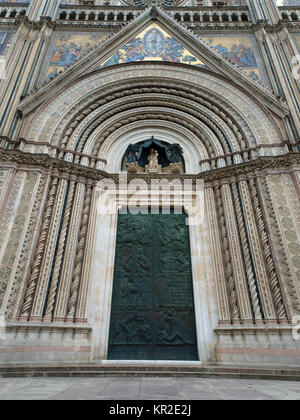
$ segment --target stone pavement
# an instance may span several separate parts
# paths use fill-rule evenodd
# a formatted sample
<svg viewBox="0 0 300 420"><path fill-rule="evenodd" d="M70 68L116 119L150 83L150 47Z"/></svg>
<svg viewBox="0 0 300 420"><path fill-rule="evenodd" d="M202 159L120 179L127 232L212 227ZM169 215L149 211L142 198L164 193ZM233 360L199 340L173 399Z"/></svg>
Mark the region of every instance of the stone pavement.
<svg viewBox="0 0 300 420"><path fill-rule="evenodd" d="M300 400L300 382L238 379L198 378L188 378L116 377L110 377L64 378L60 377L52 378L0 378L0 400L35 400L39 399L46 400L149 400L161 400L235 400L239 399L256 400L272 400L276 399L291 400Z"/></svg>

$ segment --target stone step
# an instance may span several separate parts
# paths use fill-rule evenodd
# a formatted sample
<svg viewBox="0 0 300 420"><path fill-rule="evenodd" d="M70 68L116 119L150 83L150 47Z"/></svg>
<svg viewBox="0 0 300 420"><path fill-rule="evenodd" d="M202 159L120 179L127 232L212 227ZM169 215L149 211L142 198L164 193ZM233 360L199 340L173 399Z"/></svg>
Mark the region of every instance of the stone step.
<svg viewBox="0 0 300 420"><path fill-rule="evenodd" d="M281 380L300 381L300 368L296 367L269 367L227 366L218 365L210 366L200 366L194 367L190 366L175 366L163 365L159 366L127 365L99 365L91 364L89 365L84 364L80 365L66 365L12 366L0 366L0 377L4 378L29 377L84 377L107 376L156 377L184 377L207 378L248 379Z"/></svg>

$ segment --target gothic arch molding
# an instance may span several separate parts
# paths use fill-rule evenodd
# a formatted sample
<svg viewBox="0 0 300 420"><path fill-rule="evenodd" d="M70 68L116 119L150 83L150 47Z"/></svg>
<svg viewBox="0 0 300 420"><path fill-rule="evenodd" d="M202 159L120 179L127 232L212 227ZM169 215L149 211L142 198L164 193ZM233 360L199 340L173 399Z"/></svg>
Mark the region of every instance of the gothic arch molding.
<svg viewBox="0 0 300 420"><path fill-rule="evenodd" d="M142 93L151 97L151 92L156 93L168 94L167 86L170 82L169 77L159 78L154 81L150 76L140 79L140 67L144 67L149 75L156 73L162 65L157 66L149 65L139 66L131 65L125 75L122 68L114 69L115 75L111 75L106 87L107 78L105 71L98 72L75 83L71 87L43 106L28 123L24 128L25 138L39 140L47 138L50 144L60 144L64 147L68 145L69 139L72 134L79 126L84 127L84 120L88 126L91 113L99 108L99 114L110 108L110 99L121 102L120 98L125 93L138 94ZM282 141L278 128L266 110L260 106L238 89L227 83L220 85L220 81L215 75L204 73L199 78L199 71L184 68L184 72L168 66L169 75L172 79L173 95L174 93L174 77L176 80L177 103L179 95L194 102L196 107L201 108L199 101L204 101L209 111L215 113L215 118L222 127L222 135L230 130L234 133L242 149L247 146L253 147L262 144L278 142ZM116 94L116 98L112 97L114 90L123 88L123 94L119 90ZM110 81L115 77L120 78L116 84ZM39 150L41 149L29 146L28 151ZM158 89L157 85L159 79L164 85ZM127 84L131 84L131 91L126 92ZM106 98L102 98L105 90L107 91ZM190 81L184 80L188 75ZM135 81L131 79L135 73ZM199 83L195 90L195 82ZM220 94L225 90L226 94ZM272 154L271 149L267 153Z"/></svg>
<svg viewBox="0 0 300 420"><path fill-rule="evenodd" d="M202 143L206 149L206 153L200 155L200 159L224 154L221 142L217 135L209 128L195 119L187 119L185 114L179 111L175 112L167 108L149 109L139 108L133 111L129 111L116 115L115 119L110 119L101 126L96 129L91 135L88 142L83 150L84 154L91 154L100 157L99 150L104 141L118 129L139 121L154 120L160 121L159 122L158 126L167 125L170 121L190 131L195 136L198 138L198 143ZM101 131L102 129L105 133L101 135Z"/></svg>
<svg viewBox="0 0 300 420"><path fill-rule="evenodd" d="M160 96L168 94L174 95L174 101L182 100L183 97L185 101L191 97L197 110L201 102L201 98L196 98L196 95L188 93L182 90L177 90L169 88L160 88L153 86L151 87L142 87L123 91L114 95L109 95L109 100L111 101L116 99L116 104L114 104L114 108L121 102L120 97L132 95L137 94L146 96L145 94L149 95L148 101L153 100L152 95L156 95L159 94ZM225 116L227 124L232 127L235 132L239 134L241 138L244 138L244 134L242 129L238 128L238 125L230 119L228 113L225 115L224 109L219 107L214 103L212 104L206 100L204 102L202 98L202 102L205 103L206 109L212 109L214 113L224 118ZM70 125L72 127L76 127L85 117L85 115L89 114L88 118L92 118L91 112L97 107L93 104L81 114L74 119ZM65 130L66 137L62 140L63 144L66 144L71 131ZM110 104L102 109L106 111ZM255 145L254 140L251 144ZM137 97L142 99L142 96ZM243 140L246 142L246 139Z"/></svg>
<svg viewBox="0 0 300 420"><path fill-rule="evenodd" d="M116 130L108 136L99 149L99 157L106 160L107 164L99 160L98 167L110 173L117 173L120 169L121 161L124 153L127 147L134 139L134 144L154 135L154 137L169 143L179 143L183 149L187 173L198 173L200 168L199 161L202 157L207 156L206 150L202 142L200 142L198 137L189 130L176 123L167 121L163 123L159 120L152 119L138 121L129 124ZM204 170L204 166L200 169Z"/></svg>
<svg viewBox="0 0 300 420"><path fill-rule="evenodd" d="M176 111L187 124L191 124L202 126L204 131L208 130L220 140L220 148L214 147L216 155L232 151L239 151L245 147L244 143L233 131L220 117L204 107L199 107L199 111L195 109L195 104L191 101L183 101L179 97L173 98L168 95L162 95L158 100L149 95L142 95L135 95L134 102L129 98L126 98L120 103L111 102L111 109L106 114L102 114L101 110L97 109L90 113L89 116L81 121L71 135L69 141L66 145L68 149L73 149L77 139L80 137L81 150L83 150L83 140L94 135L95 130L100 131L99 128L103 123L103 127L110 121L117 121L125 112L129 115L136 115L137 113L150 112L155 109L163 116L167 115ZM103 128L103 137L106 135L107 129Z"/></svg>

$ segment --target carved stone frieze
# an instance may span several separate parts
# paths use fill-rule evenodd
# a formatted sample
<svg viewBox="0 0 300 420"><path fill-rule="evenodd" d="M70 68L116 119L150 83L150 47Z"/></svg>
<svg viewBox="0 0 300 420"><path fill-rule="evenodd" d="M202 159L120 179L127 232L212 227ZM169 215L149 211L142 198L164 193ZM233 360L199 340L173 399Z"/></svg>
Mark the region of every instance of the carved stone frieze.
<svg viewBox="0 0 300 420"><path fill-rule="evenodd" d="M50 189L46 205L43 216L43 219L35 252L32 265L30 269L30 272L28 277L27 288L25 293L24 302L21 310L20 319L27 320L31 310L34 298L39 276L41 265L42 260L47 240L47 236L53 209L58 182L58 178L53 178L52 180Z"/></svg>
<svg viewBox="0 0 300 420"><path fill-rule="evenodd" d="M52 171L55 174L59 173L61 177L69 178L74 176L81 180L90 181L95 183L104 178L111 178L118 182L118 174L109 174L104 171L86 166L79 165L59 159L53 158L48 155L42 155L29 153L13 150L6 150L0 149L0 162L8 167L14 167L19 165L27 170L38 170L42 173L48 173ZM300 167L300 155L297 153L288 153L285 155L260 157L256 159L227 167L217 168L212 171L211 170L202 172L196 175L186 174L180 174L181 178L204 179L205 183L210 183L232 177L250 174L256 172L269 170L270 171L276 170L284 172L290 171L295 167ZM150 184L151 178L148 174L128 174L128 181L136 177L140 177ZM172 179L179 175L173 174L164 174L165 179ZM156 177L155 173L152 177Z"/></svg>

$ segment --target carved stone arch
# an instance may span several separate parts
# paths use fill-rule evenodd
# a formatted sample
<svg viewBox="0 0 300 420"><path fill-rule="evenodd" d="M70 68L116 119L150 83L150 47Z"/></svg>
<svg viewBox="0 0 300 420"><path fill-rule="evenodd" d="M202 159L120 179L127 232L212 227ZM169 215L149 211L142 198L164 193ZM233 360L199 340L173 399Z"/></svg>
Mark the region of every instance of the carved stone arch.
<svg viewBox="0 0 300 420"><path fill-rule="evenodd" d="M191 131L204 145L207 150L207 157L222 156L224 153L222 142L213 130L202 122L196 119L195 117L187 116L184 112L161 107L160 108L153 107L149 108L139 108L122 112L106 120L103 124L98 126L91 132L89 136L82 135L82 137L88 137L88 141L82 151L85 154L96 156L99 155L98 151L101 145L110 134L121 126L124 126L135 121L150 119L160 120L161 125L173 121L173 122ZM205 158L202 154L202 159ZM71 147L66 148L71 149Z"/></svg>
<svg viewBox="0 0 300 420"><path fill-rule="evenodd" d="M109 100L119 99L122 96L139 94L140 95L148 94L165 95L163 94L173 95L177 98L184 98L185 101L194 101L196 106L203 105L208 110L212 110L217 116L224 120L224 123L230 127L236 135L242 149L248 145L255 146L254 136L249 128L244 132L241 128L240 124L235 121L225 109L209 100L209 98L193 94L179 89L175 90L173 85L171 88L142 87L138 89L123 90L113 95L109 95ZM104 98L99 101L95 102L84 109L84 110L81 114L77 114L76 116L65 130L63 135L61 135L62 139L62 145L66 145L71 134L75 130L76 126L82 122L87 114L90 118L90 113L97 109L97 104L103 104L107 102Z"/></svg>
<svg viewBox="0 0 300 420"><path fill-rule="evenodd" d="M105 114L101 112L101 109L96 109L80 122L71 135L69 142L65 147L72 151L77 139L80 137L80 146L77 151L82 152L84 148L86 153L91 153L91 149L83 145L88 137L91 140L96 130L99 137L100 127L107 125L107 121L112 121L120 118L122 111L130 115L134 115L138 112L151 112L152 109L158 109L165 118L169 112L174 113L174 109L183 120L190 124L194 121L195 126L202 127L203 131L207 131L207 138L210 138L213 145L213 137L217 137L221 148L215 147L215 155L221 155L235 151L240 151L243 149L240 144L239 139L230 127L218 116L211 111L199 106L199 110L196 110L192 101L187 101L183 102L180 98L175 98L173 104L169 96L156 99L152 97L136 95L136 101L129 103L123 102L119 105L113 101L110 103L112 111ZM93 122L88 126L89 120ZM112 115L108 120L106 117ZM96 117L97 115L100 115L97 120ZM146 107L143 110L142 106Z"/></svg>
<svg viewBox="0 0 300 420"><path fill-rule="evenodd" d="M183 92L172 89L168 90L164 89L160 89L157 93L155 88L152 93L149 88L146 96L146 89L139 89L139 95L128 96L128 101L131 101L135 100L134 105L138 106L143 99L149 101L162 101L164 97L168 101L168 105L170 108L170 102L174 102L174 103L178 109L184 109L194 115L199 116L201 112L208 115L215 120L220 129L226 131L227 127L235 133L240 144L242 150L245 146L245 141L241 132L235 123L226 116L223 111L214 105L206 106L209 102L205 101L195 101L195 96L187 95L193 99L186 97L183 98ZM122 106L121 103L124 103L127 98L124 97L121 102L120 98L113 100L114 96L110 96L111 99L110 106L116 112L117 106ZM93 105L88 108L88 112L84 111L84 115L88 114L87 118L92 119L94 115L98 114L97 108ZM83 118L81 117L78 125L83 125ZM157 94L159 94L159 98L157 100ZM206 103L203 106L201 102ZM238 146L235 150L239 150Z"/></svg>
<svg viewBox="0 0 300 420"><path fill-rule="evenodd" d="M164 65L143 64L138 66L134 64L125 68L110 69L109 72L103 70L94 73L87 77L74 82L66 89L54 98L50 98L48 102L40 109L36 113L30 124L24 127L24 137L33 140L49 140L52 144L58 141L64 131L69 131L79 123L74 117L79 116L80 110L84 108L84 114L90 112L87 102L87 97L89 103L98 98L106 91L108 95L115 89L124 89L128 83L139 89L159 84L172 85L174 90L174 84L179 91L188 91L193 97L197 94L214 101L213 106L219 106L224 112L224 118L228 118L228 112L237 123L237 127L241 127L241 132L247 140L249 146L269 143L280 142L281 138L278 128L268 112L254 99L236 86L219 79L217 75L210 74L193 69L181 68L168 66L168 72L163 71ZM140 75L143 68L143 76ZM97 107L96 103L91 105ZM109 101L109 96L105 99Z"/></svg>

